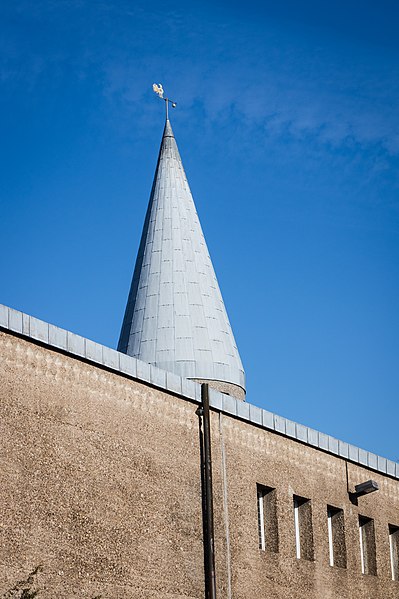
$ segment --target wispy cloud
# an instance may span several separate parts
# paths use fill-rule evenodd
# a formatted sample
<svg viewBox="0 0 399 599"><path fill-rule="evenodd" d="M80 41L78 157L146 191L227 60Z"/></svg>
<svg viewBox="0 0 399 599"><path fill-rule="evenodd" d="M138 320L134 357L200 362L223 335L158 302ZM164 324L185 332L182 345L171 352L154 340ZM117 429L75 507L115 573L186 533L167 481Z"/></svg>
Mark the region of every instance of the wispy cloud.
<svg viewBox="0 0 399 599"><path fill-rule="evenodd" d="M337 146L348 144L378 145L389 155L399 155L399 72L397 56L370 48L333 39L321 40L313 32L293 35L276 22L264 22L260 26L249 18L243 22L212 17L204 24L178 8L162 10L121 2L97 2L94 10L78 0L59 2L40 2L38 7L30 7L24 2L14 5L32 39L26 40L20 33L8 34L1 46L0 80L5 84L26 84L30 90L43 74L55 76L67 65L70 73L84 77L94 77L101 82L103 97L111 112L119 114L115 126L131 117L132 112L139 113L140 106L154 80L160 80L173 91L183 109L199 107L208 123L217 125L234 116L241 125L273 138L284 136L299 140L310 136L322 144ZM35 26L47 19L48 33L45 46L35 36ZM63 26L62 19L66 10L73 19L73 42L68 44L69 29ZM59 37L52 32L55 22L60 29ZM150 108L148 118L153 116Z"/></svg>
<svg viewBox="0 0 399 599"><path fill-rule="evenodd" d="M259 40L250 28L245 32L223 31L223 45L215 23L206 31L191 26L188 33L185 21L161 15L165 39L173 28L174 38L180 38L187 51L176 55L162 54L154 42L141 58L115 57L105 64L105 93L113 95L128 109L141 100L149 78L157 73L173 85L173 93L183 101L186 106L201 105L206 116L211 122L218 122L234 114L250 127L260 128L268 135L276 136L286 134L298 139L311 135L323 143L337 145L349 143L362 144L380 144L388 154L399 154L399 71L396 60L375 52L374 48L326 45L312 50L308 43L301 47L301 40L289 40L272 30Z"/></svg>

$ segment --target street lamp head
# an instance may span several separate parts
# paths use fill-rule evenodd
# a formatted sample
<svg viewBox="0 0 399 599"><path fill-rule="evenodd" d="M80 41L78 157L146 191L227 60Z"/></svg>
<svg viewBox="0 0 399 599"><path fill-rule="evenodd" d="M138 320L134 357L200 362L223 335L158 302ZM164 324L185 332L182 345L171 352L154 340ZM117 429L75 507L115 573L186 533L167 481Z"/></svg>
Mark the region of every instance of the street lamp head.
<svg viewBox="0 0 399 599"><path fill-rule="evenodd" d="M379 486L377 482L372 480L370 480L363 483L359 484L355 486L355 490L357 497L367 494L371 493L375 491L379 490Z"/></svg>

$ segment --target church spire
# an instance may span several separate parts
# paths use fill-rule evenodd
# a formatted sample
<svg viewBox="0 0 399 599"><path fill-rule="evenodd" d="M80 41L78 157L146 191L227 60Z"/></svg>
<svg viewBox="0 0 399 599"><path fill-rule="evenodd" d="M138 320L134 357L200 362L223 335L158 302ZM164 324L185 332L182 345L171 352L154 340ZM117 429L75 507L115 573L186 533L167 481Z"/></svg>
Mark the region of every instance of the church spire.
<svg viewBox="0 0 399 599"><path fill-rule="evenodd" d="M118 346L118 350L158 367L201 382L205 382L222 391L243 399L245 395L245 375L193 200L169 119L165 125L155 174Z"/></svg>

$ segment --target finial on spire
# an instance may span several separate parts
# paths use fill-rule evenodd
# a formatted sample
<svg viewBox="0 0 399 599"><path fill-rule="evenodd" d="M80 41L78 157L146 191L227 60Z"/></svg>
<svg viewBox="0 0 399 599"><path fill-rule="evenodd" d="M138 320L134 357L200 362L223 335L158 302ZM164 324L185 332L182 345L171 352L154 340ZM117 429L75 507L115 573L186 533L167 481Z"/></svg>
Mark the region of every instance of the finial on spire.
<svg viewBox="0 0 399 599"><path fill-rule="evenodd" d="M166 111L166 120L168 120L168 108L169 102L172 106L172 108L176 108L176 103L168 98L164 96L164 92L162 84L158 84L154 83L153 86L153 90L159 97L165 101Z"/></svg>

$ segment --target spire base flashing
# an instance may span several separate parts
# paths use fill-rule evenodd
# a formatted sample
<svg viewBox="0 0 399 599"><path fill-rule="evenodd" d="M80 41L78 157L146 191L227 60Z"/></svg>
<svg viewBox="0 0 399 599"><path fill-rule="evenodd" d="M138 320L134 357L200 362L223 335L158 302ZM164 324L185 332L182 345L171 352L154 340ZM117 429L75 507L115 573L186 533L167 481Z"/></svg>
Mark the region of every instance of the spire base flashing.
<svg viewBox="0 0 399 599"><path fill-rule="evenodd" d="M193 381L201 384L204 383L208 384L210 387L220 392L231 396L241 401L245 401L246 394L245 389L240 386L235 384L222 381L218 381L207 379L195 378L191 378Z"/></svg>

